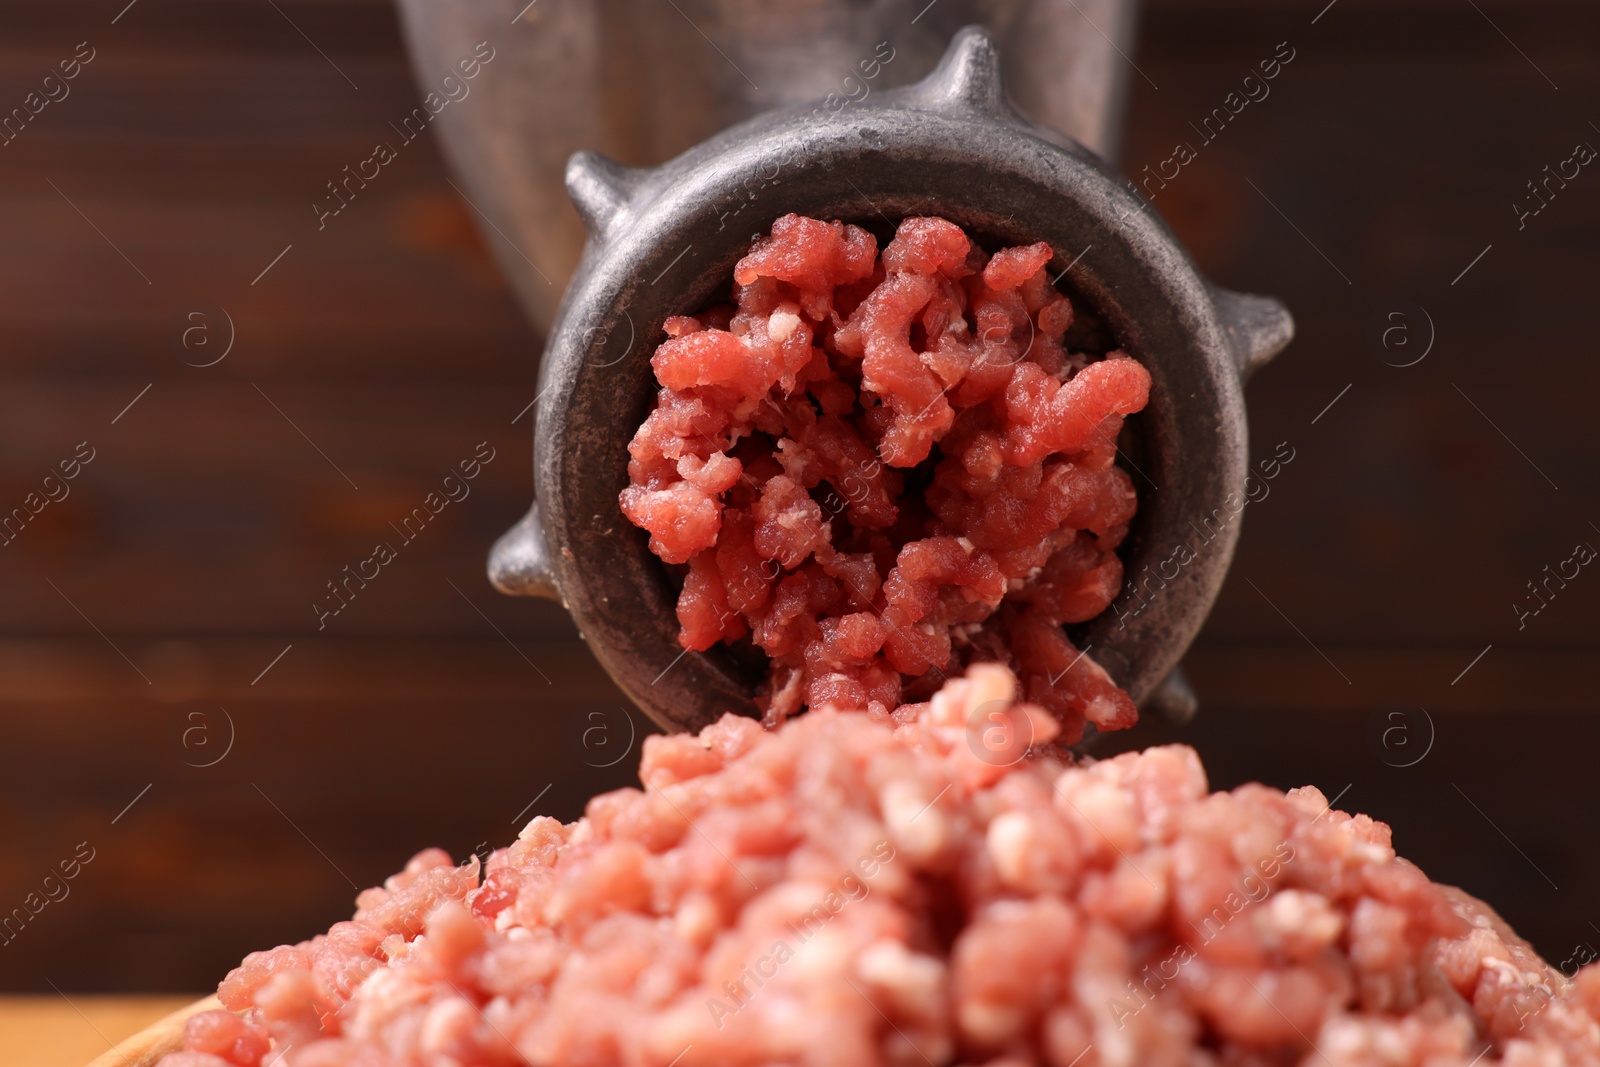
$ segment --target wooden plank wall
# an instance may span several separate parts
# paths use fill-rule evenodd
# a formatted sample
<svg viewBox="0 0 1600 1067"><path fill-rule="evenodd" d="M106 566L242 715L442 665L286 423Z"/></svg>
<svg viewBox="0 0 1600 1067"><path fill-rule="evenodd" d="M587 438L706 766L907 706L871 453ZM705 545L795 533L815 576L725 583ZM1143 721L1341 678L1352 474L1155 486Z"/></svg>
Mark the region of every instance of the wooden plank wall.
<svg viewBox="0 0 1600 1067"><path fill-rule="evenodd" d="M11 108L86 40L95 58L0 154L0 510L19 505L86 441L94 459L0 551L0 913L19 905L82 841L95 851L63 898L0 947L0 990L202 990L246 951L321 930L418 847L504 843L533 811L573 819L591 793L629 783L642 718L628 714L557 609L497 597L481 577L488 543L521 514L530 492L530 402L539 342L522 323L430 139L420 140L321 233L308 205L415 98L393 11L379 0L142 0L14 1L0 10L0 111ZM1600 145L1594 66L1600 16L1590 5L1359 1L1274 3L1155 0L1143 17L1123 164L1133 173L1196 147L1154 203L1217 282L1281 295L1296 313L1301 339L1248 389L1256 455L1286 440L1296 457L1249 512L1233 575L1189 665L1205 708L1190 728L1142 727L1126 744L1181 738L1200 747L1218 784L1311 782L1394 825L1399 846L1433 874L1486 896L1556 961L1599 933L1600 858L1593 845L1600 578L1583 571L1521 630L1511 604L1580 540L1598 544L1593 307L1600 178L1585 170L1520 230L1511 203L1581 140ZM483 441L495 454L471 487L320 633L309 604ZM1295 57L1209 144L1191 129L1283 41ZM186 320L225 333L216 308L231 317L236 343L216 366L175 342ZM1386 351L1372 339L1404 305L1417 346ZM1432 318L1436 344L1414 367L1425 329L1415 309Z"/></svg>

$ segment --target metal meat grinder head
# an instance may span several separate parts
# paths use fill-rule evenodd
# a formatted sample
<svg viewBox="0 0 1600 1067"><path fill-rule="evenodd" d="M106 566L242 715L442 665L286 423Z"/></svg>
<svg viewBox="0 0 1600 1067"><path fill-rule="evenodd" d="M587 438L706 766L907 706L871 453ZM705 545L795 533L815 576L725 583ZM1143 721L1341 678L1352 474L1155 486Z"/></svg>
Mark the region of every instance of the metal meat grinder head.
<svg viewBox="0 0 1600 1067"><path fill-rule="evenodd" d="M1119 176L1085 148L1020 116L1005 97L996 45L984 30L968 27L955 37L938 67L922 81L834 112L808 107L776 110L739 124L654 169L628 168L582 151L567 166L567 188L588 230L588 243L556 317L543 360L535 449L536 504L490 553L489 576L503 593L552 597L565 605L597 658L629 697L668 730L697 730L728 711L753 713L756 678L719 649L686 653L677 642L676 588L642 532L622 517L617 496L628 483L628 443L650 408L657 388L649 361L667 316L697 312L722 291L753 236L789 212L876 228L908 216L939 214L992 247L1047 241L1055 251L1059 287L1096 313L1153 378L1148 408L1128 421L1121 448L1138 472L1139 512L1122 552L1127 579L1111 611L1073 631L1073 637L1140 705L1180 718L1192 713L1195 700L1176 668L1217 596L1238 537L1247 466L1247 433L1241 381L1291 340L1292 320L1278 301L1221 290L1204 280L1174 237Z"/></svg>

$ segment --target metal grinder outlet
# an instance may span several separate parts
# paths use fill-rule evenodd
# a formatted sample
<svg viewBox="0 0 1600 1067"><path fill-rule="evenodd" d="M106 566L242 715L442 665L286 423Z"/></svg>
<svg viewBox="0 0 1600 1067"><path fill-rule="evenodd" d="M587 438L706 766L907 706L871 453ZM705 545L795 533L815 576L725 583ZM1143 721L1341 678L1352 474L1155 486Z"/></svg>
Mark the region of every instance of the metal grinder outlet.
<svg viewBox="0 0 1600 1067"><path fill-rule="evenodd" d="M812 108L779 109L734 126L655 169L626 168L593 153L579 152L567 165L567 189L588 230L587 246L555 319L543 360L535 441L536 503L490 552L489 577L503 593L549 597L563 603L604 668L631 699L665 729L696 731L729 711L751 714L758 676L722 650L686 651L677 643L676 585L617 503L628 480L628 445L658 390L649 361L667 316L697 312L723 290L754 235L788 212L876 229L910 215L942 215L991 249L1046 240L1057 254L1049 269L1077 306L1091 309L1153 378L1148 408L1127 421L1121 444L1139 491L1139 512L1121 551L1126 578L1112 609L1069 633L1144 708L1181 720L1194 712L1195 700L1177 667L1215 600L1237 542L1248 460L1242 381L1292 340L1292 318L1277 300L1225 291L1207 282L1166 227L1108 165L1076 143L1021 116L1006 100L996 45L985 31L970 26L954 38L938 67L923 80L834 113Z"/></svg>

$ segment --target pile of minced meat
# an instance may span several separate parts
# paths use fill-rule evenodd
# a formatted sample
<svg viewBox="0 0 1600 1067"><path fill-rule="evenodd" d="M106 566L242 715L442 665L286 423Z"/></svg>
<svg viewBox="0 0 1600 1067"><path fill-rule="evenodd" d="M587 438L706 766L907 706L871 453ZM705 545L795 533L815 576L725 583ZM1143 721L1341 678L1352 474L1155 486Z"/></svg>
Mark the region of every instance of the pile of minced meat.
<svg viewBox="0 0 1600 1067"><path fill-rule="evenodd" d="M1194 751L1174 745L1096 762L1066 752L1086 729L1131 725L1134 704L1061 630L1106 610L1122 579L1116 553L1137 501L1114 459L1121 420L1145 406L1150 376L1122 352L1068 353L1073 307L1049 282L1046 244L986 253L942 219L908 218L882 252L864 229L788 215L737 266L733 304L672 320L652 362L663 390L636 438L622 508L684 579L678 610L685 648L745 643L769 659L764 723L731 714L698 734L647 738L637 788L597 796L573 825L538 816L482 866L425 850L323 936L249 956L219 987L224 1010L197 1014L161 1067L948 1067L1558 1067L1600 1064L1600 964L1567 980L1482 905L1395 856L1385 824L1334 810L1316 788L1211 792Z"/></svg>
<svg viewBox="0 0 1600 1067"><path fill-rule="evenodd" d="M1332 809L1314 787L1283 793L1257 784L1211 794L1194 751L1175 745L1078 765L1012 751L986 734L997 728L1051 741L1059 726L1042 707L1014 702L1015 678L1000 664L976 664L931 699L881 718L855 709L814 709L773 731L733 714L698 734L647 738L640 772L644 787L597 796L573 825L538 816L480 872L432 849L359 899L355 918L308 942L252 955L221 984L222 1010L190 1019L184 1052L167 1055L161 1067L547 1065L551 1067L946 1067L1270 1067L1559 1067L1600 1063L1600 964L1565 980L1480 905L1395 856L1385 824Z"/></svg>

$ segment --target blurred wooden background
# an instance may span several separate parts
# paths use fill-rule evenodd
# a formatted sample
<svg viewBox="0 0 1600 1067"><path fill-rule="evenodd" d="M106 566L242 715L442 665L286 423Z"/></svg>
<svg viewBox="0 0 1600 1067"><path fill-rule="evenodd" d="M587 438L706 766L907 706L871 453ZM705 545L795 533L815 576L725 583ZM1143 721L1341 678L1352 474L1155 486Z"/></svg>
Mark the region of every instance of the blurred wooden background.
<svg viewBox="0 0 1600 1067"><path fill-rule="evenodd" d="M0 911L22 906L83 841L95 858L0 950L0 990L204 990L247 951L315 933L349 912L352 896L433 843L460 855L507 840L533 812L575 818L589 794L630 782L643 719L629 715L556 608L497 597L481 577L487 547L527 506L537 338L524 326L427 134L321 233L308 205L416 100L393 11L381 0L90 0L72 5L16 0L0 8L0 115L87 41L95 57L0 153L0 513L9 513L85 440L95 459L0 552ZM1142 18L1123 166L1154 167L1282 41L1296 58L1154 201L1211 276L1230 287L1279 294L1298 316L1299 340L1248 389L1255 455L1287 440L1296 456L1251 508L1230 583L1188 664L1204 709L1185 730L1150 725L1118 745L1180 738L1200 747L1217 785L1309 783L1394 825L1399 848L1433 874L1486 897L1558 963L1580 942L1600 943L1600 853L1593 847L1600 746L1600 576L1584 570L1520 631L1511 604L1597 530L1595 253L1600 244L1600 176L1583 171L1519 232L1511 204L1582 140L1599 146L1600 8L1557 2L1153 0ZM484 440L496 451L464 502L452 504L321 633L309 605ZM225 340L221 308L237 336L225 360L177 342L187 324ZM1400 321L1416 343L1386 351L1373 337Z"/></svg>

